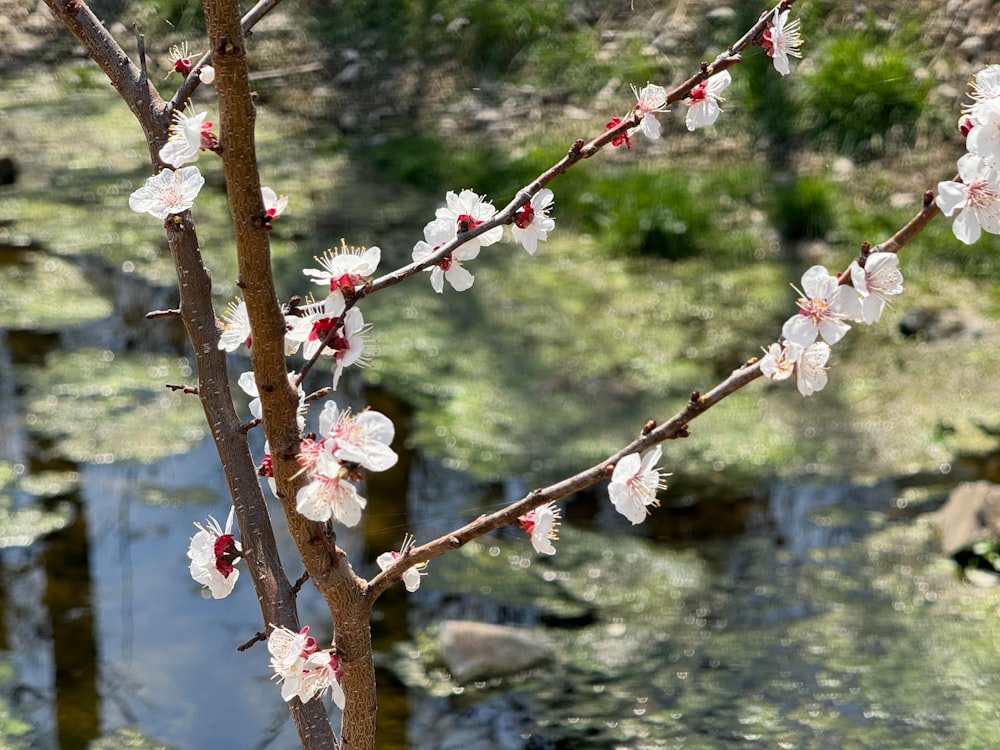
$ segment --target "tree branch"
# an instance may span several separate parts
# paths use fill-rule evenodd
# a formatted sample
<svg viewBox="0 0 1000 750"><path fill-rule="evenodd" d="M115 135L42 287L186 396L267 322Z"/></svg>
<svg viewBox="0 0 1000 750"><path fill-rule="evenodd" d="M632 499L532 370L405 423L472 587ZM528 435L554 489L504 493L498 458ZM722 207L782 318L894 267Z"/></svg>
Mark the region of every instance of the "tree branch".
<svg viewBox="0 0 1000 750"><path fill-rule="evenodd" d="M493 217L467 232L462 233L421 260L410 263L375 280L356 292L355 296L346 302L348 309L366 296L397 284L411 276L440 263L443 259L466 242L498 226L512 223L516 212L551 181L579 162L589 158L639 125L641 115L633 108L618 124L607 129L589 142L579 139L572 144L565 156L519 191L510 202ZM775 8L762 14L758 21L735 43L709 63L703 63L698 72L668 93L667 104L683 100L695 86L713 75L741 62L740 52L760 39L774 11L791 7L795 0L783 0Z"/></svg>
<svg viewBox="0 0 1000 750"><path fill-rule="evenodd" d="M761 376L760 364L755 356L735 370L725 379L705 394L694 392L685 406L661 425L644 427L638 438L604 460L572 476L543 488L537 488L499 511L481 516L476 520L425 544L411 548L368 582L365 595L373 602L408 569L416 564L428 562L481 536L504 526L515 524L520 516L545 504L565 497L609 477L616 462L627 455L638 453L667 440L687 436L690 423L708 410ZM892 236L870 251L897 252L919 234L939 212L934 202L933 190L924 192L922 209ZM849 278L848 274L842 273L841 278Z"/></svg>
<svg viewBox="0 0 1000 750"><path fill-rule="evenodd" d="M344 552L338 548L330 525L309 520L296 510L296 497L305 480L297 462L301 438L297 424L298 395L288 380L284 350L285 319L275 292L266 219L263 206L254 137L255 113L249 85L244 34L236 0L205 0L204 7L218 94L221 154L237 250L240 288L243 292L253 339L251 358L261 402L264 429L268 439L279 500L309 576L327 604L336 626L337 647L344 673L341 681L347 700L342 722L342 741L348 748L374 748L376 696L369 621L370 610L363 595L365 581L355 575ZM302 742L317 743L316 737L305 736L299 727ZM329 731L324 736L327 747L334 741Z"/></svg>
<svg viewBox="0 0 1000 750"><path fill-rule="evenodd" d="M82 43L89 55L108 77L113 86L139 122L149 145L154 164L159 164L157 155L165 140L170 121L170 109L142 70L137 67L83 0L44 0L51 11Z"/></svg>
<svg viewBox="0 0 1000 750"><path fill-rule="evenodd" d="M176 91L170 101L171 109L183 107L200 84L200 71L212 62L212 51L210 50L202 55ZM282 0L261 0L242 17L241 24L244 36L249 36L253 27L280 4Z"/></svg>

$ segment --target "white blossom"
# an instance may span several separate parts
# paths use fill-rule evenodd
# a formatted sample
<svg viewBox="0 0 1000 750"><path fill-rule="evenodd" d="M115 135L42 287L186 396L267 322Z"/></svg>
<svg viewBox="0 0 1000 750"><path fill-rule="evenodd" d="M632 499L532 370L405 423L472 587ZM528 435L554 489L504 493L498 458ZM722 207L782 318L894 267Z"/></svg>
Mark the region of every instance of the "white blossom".
<svg viewBox="0 0 1000 750"><path fill-rule="evenodd" d="M148 213L159 219L164 220L170 215L179 214L191 208L205 180L196 166L187 166L178 170L166 169L147 179L144 185L132 193L129 198L129 207L137 213Z"/></svg>
<svg viewBox="0 0 1000 750"><path fill-rule="evenodd" d="M800 309L798 313L787 320L781 329L784 338L803 347L809 346L819 335L830 345L840 340L850 328L844 320L857 303L857 292L852 288L842 284L821 265L814 265L803 274L801 295L797 302Z"/></svg>
<svg viewBox="0 0 1000 750"><path fill-rule="evenodd" d="M763 32L764 44L768 56L772 57L774 68L782 75L788 75L790 71L788 56L801 58L801 53L799 49L802 43L800 31L800 20L796 19L789 24L788 19L790 11L787 9L781 12L776 8L769 28Z"/></svg>
<svg viewBox="0 0 1000 750"><path fill-rule="evenodd" d="M953 224L953 233L964 244L975 244L984 230L992 234L1000 234L1000 187L996 170L982 156L968 152L958 160L958 169L961 182L949 181L939 182L936 203L947 218L958 212Z"/></svg>
<svg viewBox="0 0 1000 750"><path fill-rule="evenodd" d="M723 90L730 85L732 79L728 69L719 73L704 81L693 88L685 102L688 107L686 118L686 126L689 131L714 124L722 110L718 104L724 100L720 95Z"/></svg>
<svg viewBox="0 0 1000 750"><path fill-rule="evenodd" d="M800 354L796 363L796 381L799 392L804 396L808 396L817 391L821 390L827 383L827 369L826 364L830 355L830 348L828 344L822 341L818 341L807 347Z"/></svg>
<svg viewBox="0 0 1000 750"><path fill-rule="evenodd" d="M871 324L878 321L890 297L903 293L903 277L898 268L898 257L895 253L875 252L868 256L863 267L855 260L849 268L852 284L860 299L860 313L855 319Z"/></svg>
<svg viewBox="0 0 1000 750"><path fill-rule="evenodd" d="M206 525L194 524L199 530L190 540L187 556L190 560L189 571L193 579L207 588L215 599L225 598L231 593L239 576L239 571L233 565L242 555L242 547L232 534L235 510L234 506L230 512L224 530L213 516L209 516Z"/></svg>
<svg viewBox="0 0 1000 750"><path fill-rule="evenodd" d="M648 83L645 87L639 90L633 84L632 88L637 100L636 111L641 113L639 128L645 136L656 141L660 136L660 124L653 114L667 111L666 102L668 93L664 87Z"/></svg>
<svg viewBox="0 0 1000 750"><path fill-rule="evenodd" d="M554 503L550 502L524 514L518 518L519 526L529 534L531 543L537 554L556 555L556 549L552 542L558 540L558 531L561 515L560 509Z"/></svg>
<svg viewBox="0 0 1000 750"><path fill-rule="evenodd" d="M512 233L516 241L520 243L529 254L535 254L538 241L546 241L548 232L554 229L555 221L547 215L553 200L553 194L550 189L544 188L537 193L515 213L512 228Z"/></svg>
<svg viewBox="0 0 1000 750"><path fill-rule="evenodd" d="M655 446L641 458L637 453L627 455L618 461L613 471L608 490L612 502L616 510L630 520L633 525L641 523L648 513L647 507L658 505L657 490L666 488L663 477L667 475L656 466L661 457L661 446Z"/></svg>

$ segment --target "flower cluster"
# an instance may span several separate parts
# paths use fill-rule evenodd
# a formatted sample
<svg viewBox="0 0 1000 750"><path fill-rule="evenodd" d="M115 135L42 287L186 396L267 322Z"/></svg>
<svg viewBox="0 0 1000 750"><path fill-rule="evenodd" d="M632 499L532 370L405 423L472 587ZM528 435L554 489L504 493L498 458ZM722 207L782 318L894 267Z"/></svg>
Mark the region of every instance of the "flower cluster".
<svg viewBox="0 0 1000 750"><path fill-rule="evenodd" d="M804 276L798 314L785 324L782 341L769 347L765 372L777 380L797 374L802 392L818 390L824 384L829 349L849 328L846 320L876 321L888 296L899 293L902 284L892 255L876 253L852 267L849 287L816 266ZM319 431L301 440L298 462L306 481L296 496L296 510L310 520L356 526L368 502L356 487L366 471L385 471L398 461L390 446L395 427L385 415L368 409L356 415L328 401L319 417ZM357 304L369 287L382 255L380 248L348 247L342 239L340 249L328 250L302 273L324 289L324 298L290 302L285 311L285 354L300 350L308 362L324 354L334 358L333 389L346 366L365 363L367 325ZM459 192L449 191L412 251L412 260L429 272L432 289L442 294L446 281L456 292L471 289L475 278L466 267L483 249L503 240L503 227L493 203L468 188ZM218 151L219 144L206 113L177 112L159 159L179 170L165 170L129 199L135 211L147 211L162 218L189 208L204 180L194 167L182 166L197 160L201 150ZM317 651L305 628L299 635L276 627L269 641L276 673L283 680L283 696L299 695L303 700L336 683L336 655ZM642 456L634 452L616 462L607 489L614 508L636 525L644 520L669 474L657 466L663 453L657 446ZM532 255L554 228L552 190L535 187L521 205L504 211L514 241ZM711 71L692 89L685 101L688 130L713 125L721 113L722 94L732 81L729 70ZM781 75L789 74L789 57L800 57L799 21L788 21L788 12L775 10L759 40ZM661 138L660 113L667 112L668 91L649 81L643 88L631 87L636 100L627 125L653 140ZM516 519L538 554L554 555L562 512L549 502ZM221 316L219 348L229 352L253 344L246 303L237 297ZM288 199L263 186L264 228L286 208ZM242 374L238 383L251 398L250 412L261 420L261 403L253 372ZM405 557L414 541L408 536L400 551L385 552L376 559L383 571ZM186 76L194 69L185 47L170 51L174 69ZM425 563L408 567L400 576L409 592L418 589ZM295 372L288 375L299 394L299 430L305 430L306 401ZM222 557L207 561L220 571L234 555L227 546ZM271 458L267 447L261 471L274 486ZM621 130L612 144L631 146L629 131ZM211 541L226 536L213 520ZM620 127L623 119L614 117L608 128Z"/></svg>
<svg viewBox="0 0 1000 750"><path fill-rule="evenodd" d="M957 212L953 225L953 233L963 243L972 244L979 240L982 231L1000 235L1000 175L997 170L1000 157L1000 65L991 65L978 73L973 80L970 96L973 101L959 120L959 128L966 138L967 153L960 158L957 165L960 181L939 181L936 204L946 216L950 217Z"/></svg>
<svg viewBox="0 0 1000 750"><path fill-rule="evenodd" d="M344 246L341 252L327 251L322 258L316 258L321 269L305 269L304 273L315 282L329 287L330 293L321 301L308 303L286 311L285 355L290 357L300 349L307 362L320 354L334 357L332 385L335 390L345 368L354 364L365 365L368 361L365 356L369 326L365 323L362 312L356 307L348 309L345 295L353 295L357 287L363 285L374 271L380 259L380 248L348 248ZM244 344L248 347L253 343L245 301L238 298L229 304L222 316L219 349L232 352ZM252 398L251 411L256 418L261 418L257 388L252 373L244 373L239 384ZM261 189L267 206L269 193L274 200L274 216L278 215L287 200L265 187ZM305 395L300 391L300 404ZM296 373L290 373L289 378L293 380Z"/></svg>
<svg viewBox="0 0 1000 750"><path fill-rule="evenodd" d="M830 346L824 341L817 341L805 347L789 341L773 343L766 350L760 364L762 373L771 379L777 381L787 379L795 372L798 390L804 397L822 389L827 383L826 365L830 354Z"/></svg>
<svg viewBox="0 0 1000 750"><path fill-rule="evenodd" d="M850 328L848 321L870 324L877 322L890 298L901 293L903 279L898 267L898 256L893 253L874 252L851 263L843 280L833 276L822 265L815 265L804 273L798 302L799 312L788 319L782 327L782 340L767 347L760 363L761 373L775 381L785 380L795 373L798 390L806 397L822 389L827 383L826 365L830 355L830 346L840 341Z"/></svg>
<svg viewBox="0 0 1000 750"><path fill-rule="evenodd" d="M199 531L191 538L187 554L190 560L189 570L193 579L207 588L214 599L226 598L232 591L239 576L239 571L234 568L234 564L242 557L242 547L232 533L235 510L234 506L229 513L225 529L221 527L214 517L209 515L206 526L195 523Z"/></svg>
<svg viewBox="0 0 1000 750"><path fill-rule="evenodd" d="M424 270L429 271L432 288L442 294L445 280L455 291L466 291L474 284L474 277L462 264L478 257L480 250L501 240L503 236L503 227L498 225L465 240L465 235L493 219L497 213L493 204L471 190L466 189L457 194L450 190L446 195L446 205L436 210L436 217L423 228L424 239L417 242L412 250L412 260L417 263L422 263L446 245L462 240L461 244ZM552 207L553 195L550 189L540 189L514 213L512 231L515 240L530 254L536 253L538 242L547 240L548 233L554 229L554 221L548 214Z"/></svg>
<svg viewBox="0 0 1000 750"><path fill-rule="evenodd" d="M342 239L340 250L327 250L322 257L314 258L321 267L304 269L303 273L314 282L328 289L330 293L320 302L311 303L287 313L286 355L293 354L301 344L304 358L308 361L319 354L332 356L334 360L332 387L336 389L344 369L352 365L367 366L367 333L370 328L365 322L361 310L356 307L348 307L348 299L353 297L358 288L364 286L376 269L382 255L378 247L364 248L348 247Z"/></svg>
<svg viewBox="0 0 1000 750"><path fill-rule="evenodd" d="M733 81L728 69L717 73L709 69L709 76L691 89L684 102L687 107L685 122L687 129L691 131L714 124L722 111L720 104L724 101L721 94ZM790 73L789 57L801 58L800 48L802 43L799 18L789 22L789 10L780 11L775 8L759 41L772 61L777 72L784 76ZM660 137L660 124L653 114L667 111L668 92L661 86L648 83L642 90L633 85L632 90L636 97L635 116L639 129L649 138L655 140ZM631 147L630 136L626 131L612 141L613 146L625 145ZM621 124L622 118L615 117L605 126L608 130Z"/></svg>
<svg viewBox="0 0 1000 750"><path fill-rule="evenodd" d="M270 666L274 673L274 679L280 681L282 697L286 702L297 696L304 704L315 697L322 697L327 691L331 692L334 703L343 711L345 704L345 695L340 683L343 673L335 648L319 649L316 640L309 634L309 626L304 626L298 634L284 627L273 626L267 642L268 648L271 655Z"/></svg>
<svg viewBox="0 0 1000 750"><path fill-rule="evenodd" d="M296 508L304 517L317 521L334 521L349 527L356 526L368 501L359 494L352 480L359 478L361 469L377 472L387 470L396 464L399 456L389 447L394 435L394 425L384 414L369 409L354 415L348 409L340 410L334 401L327 401L319 419L319 435L314 439L308 438L302 441L300 454L298 460L309 481L299 490L296 499Z"/></svg>

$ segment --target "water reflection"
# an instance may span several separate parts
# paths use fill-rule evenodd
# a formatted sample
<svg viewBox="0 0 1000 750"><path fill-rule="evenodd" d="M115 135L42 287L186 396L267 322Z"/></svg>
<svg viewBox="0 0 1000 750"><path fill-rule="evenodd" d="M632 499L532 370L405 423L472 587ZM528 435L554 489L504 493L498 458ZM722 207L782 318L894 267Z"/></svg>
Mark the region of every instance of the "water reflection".
<svg viewBox="0 0 1000 750"><path fill-rule="evenodd" d="M46 587L42 603L48 613L55 671L54 685L55 720L60 748L84 747L100 735L97 681L98 654L95 634L90 559L91 540L80 498L74 494L72 502L74 520L70 525L53 535L43 547L41 561L46 577Z"/></svg>
<svg viewBox="0 0 1000 750"><path fill-rule="evenodd" d="M528 748L857 746L909 750L952 744L980 747L976 737L1000 734L1000 722L987 699L1000 661L996 594L964 590L926 525L898 514L900 488L891 483L742 486L719 471L709 477L675 478L664 508L637 530L615 513L599 490L571 505L556 558L536 558L522 531L506 528L432 564L419 592L410 596L397 586L378 604L372 624L378 659L381 745L395 748ZM195 521L226 516L229 500L214 448L179 415L197 402L166 399L151 383L191 376L186 361L127 350L171 348L171 335L158 341L113 332L70 344L63 333L13 329L0 334L0 416L4 422L2 487L13 511L4 527L2 644L17 670L14 708L37 728L24 747L79 747L129 726L169 747L293 748L298 743L268 672L264 648L236 652L260 627L257 602L248 584L221 603L206 598L187 574L185 551ZM424 540L521 496L528 487L517 479L482 484L402 447L397 468L371 478L365 524L338 537L363 575L375 573L374 556L398 546L407 531ZM460 684L451 679L437 654L436 629L447 618L544 628L560 655L553 665L515 677ZM384 391L354 398L391 415L404 444L413 415ZM326 610L308 585L300 599L302 618L323 638ZM286 561L295 559L276 508L273 517ZM141 308L147 289L134 296L116 293L116 306ZM13 520L37 517L31 532L17 533Z"/></svg>
<svg viewBox="0 0 1000 750"><path fill-rule="evenodd" d="M671 747L834 746L850 737L857 747L930 748L971 735L964 690L1000 665L996 595L963 589L948 562L937 554L927 525L892 517L898 489L886 481L878 485L776 486L769 505L740 534L692 544L655 543L630 534L601 509L585 528L566 527L556 558L535 558L521 532L509 528L433 563L417 595L393 589L379 605L372 628L379 656L382 746L440 749L449 735L477 739L475 747ZM171 747L294 747L296 739L268 675L263 648L235 651L258 628L259 612L251 587L242 585L223 603L204 598L187 574L185 552L193 521L226 513L226 492L213 446L204 442L192 451L147 464L80 465L75 522L37 547L4 553L6 647L17 652L23 700L43 737L34 746L83 747L88 740L128 725ZM340 539L367 575L375 570L368 561L410 529L424 539L503 502L521 486L485 485L413 455L405 475L370 491L374 541L346 533ZM435 654L435 627L449 617L545 628L560 653L555 665L519 677L454 684ZM325 623L324 607L307 588L302 600L304 622ZM393 507L389 496L406 487L406 508ZM1000 719L976 719L999 732Z"/></svg>

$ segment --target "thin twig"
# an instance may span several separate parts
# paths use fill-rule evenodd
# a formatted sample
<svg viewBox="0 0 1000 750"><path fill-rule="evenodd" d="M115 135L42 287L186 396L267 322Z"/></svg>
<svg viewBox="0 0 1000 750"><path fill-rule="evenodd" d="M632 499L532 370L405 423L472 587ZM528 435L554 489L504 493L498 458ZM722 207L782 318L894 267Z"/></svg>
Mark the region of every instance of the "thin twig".
<svg viewBox="0 0 1000 750"><path fill-rule="evenodd" d="M198 387L184 384L172 384L168 383L164 386L170 390L192 395L198 395L199 391Z"/></svg>
<svg viewBox="0 0 1000 750"><path fill-rule="evenodd" d="M140 63L141 79L139 80L148 80L148 74L145 50L145 43L143 34L139 31L138 24L133 23L132 27L136 40L137 49Z"/></svg>
<svg viewBox="0 0 1000 750"><path fill-rule="evenodd" d="M155 310L147 312L144 317L146 319L154 319L172 317L180 317L181 313L180 309L168 309L164 310Z"/></svg>

